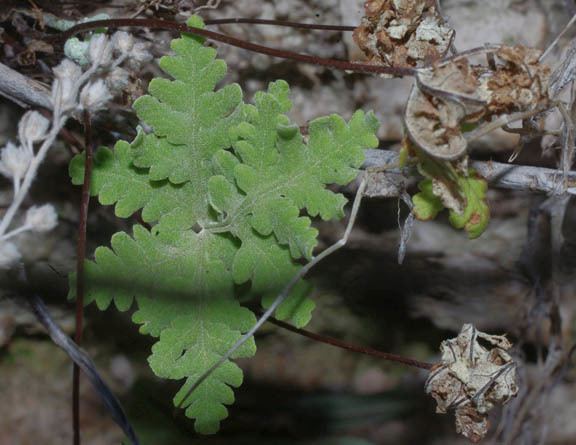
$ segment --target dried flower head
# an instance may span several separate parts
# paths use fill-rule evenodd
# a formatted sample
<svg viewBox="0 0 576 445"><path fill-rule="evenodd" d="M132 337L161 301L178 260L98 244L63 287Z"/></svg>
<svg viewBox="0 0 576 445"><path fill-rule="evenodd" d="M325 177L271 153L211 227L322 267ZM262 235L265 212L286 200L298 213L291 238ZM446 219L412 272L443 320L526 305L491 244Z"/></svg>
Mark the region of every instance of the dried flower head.
<svg viewBox="0 0 576 445"><path fill-rule="evenodd" d="M127 61L128 65L131 69L139 69L142 64L150 61L154 58L149 49L149 44L142 42L136 42L133 46L130 57Z"/></svg>
<svg viewBox="0 0 576 445"><path fill-rule="evenodd" d="M38 232L44 232L52 230L57 224L57 215L55 209L51 204L46 204L40 207L34 206L29 208L26 214L25 224L30 230Z"/></svg>
<svg viewBox="0 0 576 445"><path fill-rule="evenodd" d="M17 248L13 243L6 241L0 241L0 269L8 269L16 262L21 258L21 255Z"/></svg>
<svg viewBox="0 0 576 445"><path fill-rule="evenodd" d="M61 63L53 69L55 80L52 89L52 98L53 104L60 102L62 107L67 108L75 105L77 89L76 84L82 74L82 70L80 66L68 59L63 59Z"/></svg>
<svg viewBox="0 0 576 445"><path fill-rule="evenodd" d="M33 155L30 151L9 142L2 150L0 154L0 173L11 179L20 179L24 177L32 159Z"/></svg>
<svg viewBox="0 0 576 445"><path fill-rule="evenodd" d="M26 146L41 140L46 136L49 126L49 120L36 111L29 111L23 115L18 126L18 132L21 143Z"/></svg>
<svg viewBox="0 0 576 445"><path fill-rule="evenodd" d="M506 351L511 348L511 343L503 336L490 335L480 332L472 324L465 324L457 338L443 341L440 347L442 354L442 362L432 370L426 382L426 391L437 401L437 413L445 413L451 409L455 409L456 419L456 430L473 442L479 442L488 432L488 412L495 406L507 402L519 392L516 380L516 366L511 357ZM490 349L480 344L479 339L492 346Z"/></svg>
<svg viewBox="0 0 576 445"><path fill-rule="evenodd" d="M105 80L107 85L111 92L115 95L125 90L128 85L130 81L130 77L128 71L120 67L116 67L108 75Z"/></svg>
<svg viewBox="0 0 576 445"><path fill-rule="evenodd" d="M410 138L418 148L434 158L451 161L464 157L467 152L467 142L462 130L463 124L473 124L491 121L494 116L501 116L523 111L532 110L536 112L549 106L550 102L547 91L550 68L539 62L540 51L522 46L508 46L502 45L478 49L462 55L456 56L427 68L421 68L416 75L416 83L411 92L405 112L406 129ZM473 56L484 56L487 60L487 64L472 64L468 58Z"/></svg>
<svg viewBox="0 0 576 445"><path fill-rule="evenodd" d="M73 83L77 81L82 74L82 70L80 66L68 59L63 59L53 70L54 74L56 78L62 81L67 81Z"/></svg>
<svg viewBox="0 0 576 445"><path fill-rule="evenodd" d="M87 110L93 112L102 109L112 97L106 84L103 79L99 79L86 85L85 85L80 94L80 109Z"/></svg>
<svg viewBox="0 0 576 445"><path fill-rule="evenodd" d="M109 38L104 34L97 34L91 37L89 45L88 52L90 60L93 65L105 65L109 64L112 58L112 44Z"/></svg>
<svg viewBox="0 0 576 445"><path fill-rule="evenodd" d="M454 37L454 30L447 26L443 19L437 11L435 2L430 0L366 0L365 5L365 13L360 26L354 31L354 39L359 47L371 61L394 67L418 67L439 59L447 52Z"/></svg>
<svg viewBox="0 0 576 445"><path fill-rule="evenodd" d="M131 33L121 31L117 31L112 37L112 43L115 49L121 54L126 54L130 53L133 48L134 44L134 39Z"/></svg>

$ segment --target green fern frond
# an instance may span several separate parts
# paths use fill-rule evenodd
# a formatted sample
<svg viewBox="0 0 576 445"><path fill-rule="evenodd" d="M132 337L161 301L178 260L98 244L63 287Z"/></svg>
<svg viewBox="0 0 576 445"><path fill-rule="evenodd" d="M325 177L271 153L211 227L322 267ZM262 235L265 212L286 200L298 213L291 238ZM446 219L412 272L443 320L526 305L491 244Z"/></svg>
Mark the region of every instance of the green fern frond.
<svg viewBox="0 0 576 445"><path fill-rule="evenodd" d="M286 116L291 107L288 85L282 81L271 83L267 92L256 93L254 104L243 104L241 88L234 84L215 89L226 73L226 66L200 38L185 35L171 43L175 55L161 58L160 67L174 79L154 79L149 86L150 95L139 98L133 106L148 132L140 131L133 143L118 141L113 150L102 148L95 153L91 192L104 205L114 205L117 216L126 218L139 210L150 229L135 224L131 234L121 232L113 235L110 247L98 247L94 260L87 262L85 275L86 303L94 301L102 310L113 303L122 311L134 307L133 321L140 325L140 332L157 338L149 360L154 373L164 378L186 381L173 402L186 408L186 415L195 419L197 432L214 433L227 415L226 406L234 402L233 389L242 384L242 371L230 360L210 376L185 400L181 400L197 377L207 370L255 323L255 315L239 303L249 297L261 298L266 307L300 268L299 259L312 257L318 233L311 223L311 216L329 219L342 217L346 198L327 189L328 184L346 184L354 179L364 159L363 149L376 146L377 121L371 113L356 112L348 123L334 115L311 121L307 138ZM311 287L302 281L276 312L276 316L303 327L310 319L314 304L307 296ZM76 156L69 165L73 184L83 183L84 157ZM253 340L238 350L234 358L254 355L255 347ZM203 24L195 17L188 24L198 27ZM242 283L242 296L237 292Z"/></svg>

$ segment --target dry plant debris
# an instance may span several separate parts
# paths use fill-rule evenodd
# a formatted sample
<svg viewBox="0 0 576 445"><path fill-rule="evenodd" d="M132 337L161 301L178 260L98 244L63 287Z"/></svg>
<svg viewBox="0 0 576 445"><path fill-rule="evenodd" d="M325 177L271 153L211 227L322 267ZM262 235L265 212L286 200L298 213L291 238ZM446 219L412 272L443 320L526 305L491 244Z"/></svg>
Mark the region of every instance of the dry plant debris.
<svg viewBox="0 0 576 445"><path fill-rule="evenodd" d="M473 442L479 442L488 432L488 413L494 406L504 404L517 394L516 365L507 351L513 346L505 336L491 335L478 331L472 324L465 324L457 337L443 341L440 347L442 354L441 364L432 370L424 388L437 402L437 413L447 413L451 408L455 410L456 430Z"/></svg>
<svg viewBox="0 0 576 445"><path fill-rule="evenodd" d="M478 124L489 121L496 116L532 110L536 112L550 107L548 89L550 74L550 68L540 62L541 50L520 46L493 45L470 50L445 59L454 37L454 30L447 25L439 11L435 0L366 0L365 13L360 26L354 31L354 39L359 47L373 63L396 67L415 67L416 83L410 95L405 113L405 122L407 133L416 146L431 156L444 160L455 160L466 155L467 142L462 127L466 124Z"/></svg>
<svg viewBox="0 0 576 445"><path fill-rule="evenodd" d="M367 0L365 4L365 15L360 25L354 32L354 40L371 62L397 67L417 67L429 64L432 61L441 59L448 51L454 36L454 30L447 26L438 11L434 0Z"/></svg>
<svg viewBox="0 0 576 445"><path fill-rule="evenodd" d="M417 81L409 98L405 114L405 122L408 135L417 146L429 155L442 160L454 160L466 155L467 142L462 127L466 124L477 124L491 121L494 117L519 112L534 110L534 114L551 106L548 94L550 68L539 62L540 51L522 46L496 46L488 48L482 48L462 54L428 68L419 69L416 77ZM487 64L471 64L471 58L485 57Z"/></svg>

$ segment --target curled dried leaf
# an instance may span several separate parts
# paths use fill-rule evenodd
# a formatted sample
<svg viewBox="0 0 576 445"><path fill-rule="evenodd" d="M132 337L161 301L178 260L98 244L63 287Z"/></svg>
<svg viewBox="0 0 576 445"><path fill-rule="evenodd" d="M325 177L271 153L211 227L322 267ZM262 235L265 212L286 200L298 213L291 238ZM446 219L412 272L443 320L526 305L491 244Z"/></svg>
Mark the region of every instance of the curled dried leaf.
<svg viewBox="0 0 576 445"><path fill-rule="evenodd" d="M467 142L460 129L461 123L465 116L465 108L459 103L423 93L418 87L414 86L409 97L405 113L405 124L408 135L418 148L435 158L445 160L454 160L466 155Z"/></svg>
<svg viewBox="0 0 576 445"><path fill-rule="evenodd" d="M445 413L451 409L455 409L456 421L456 430L473 442L479 442L488 432L488 413L494 406L504 404L517 394L518 390L516 379L516 366L507 351L512 345L505 336L490 335L479 331L471 324L465 324L457 337L443 341L440 347L442 354L441 364L432 370L426 384L426 392L436 400L438 413ZM484 345L478 341L483 339Z"/></svg>
<svg viewBox="0 0 576 445"><path fill-rule="evenodd" d="M454 30L447 26L443 19L436 9L436 2L432 0L366 0L365 5L365 14L360 25L354 32L354 40L367 57L373 62L395 67L419 67L440 59L448 50L454 36Z"/></svg>
<svg viewBox="0 0 576 445"><path fill-rule="evenodd" d="M431 95L455 101L460 101L469 106L475 105L480 106L486 105L486 102L480 93L480 82L477 73L470 65L469 60L465 58L461 58L427 68L424 68L418 71L416 79L419 88L424 92Z"/></svg>
<svg viewBox="0 0 576 445"><path fill-rule="evenodd" d="M550 69L539 62L540 51L522 46L495 46L470 51L433 66L418 70L416 77L416 84L409 98L405 114L406 129L411 139L418 147L429 155L442 160L455 160L465 155L467 143L462 133L462 126L467 123L479 123L489 121L495 116L502 116L517 112L547 108L549 104L548 88ZM472 65L470 59L478 56L486 57L487 65Z"/></svg>

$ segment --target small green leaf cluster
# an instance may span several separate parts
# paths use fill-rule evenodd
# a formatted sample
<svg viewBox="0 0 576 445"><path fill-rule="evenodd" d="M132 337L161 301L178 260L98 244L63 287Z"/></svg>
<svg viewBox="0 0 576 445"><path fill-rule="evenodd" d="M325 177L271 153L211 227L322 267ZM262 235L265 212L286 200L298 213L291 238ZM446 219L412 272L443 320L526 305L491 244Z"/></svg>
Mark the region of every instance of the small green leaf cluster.
<svg viewBox="0 0 576 445"><path fill-rule="evenodd" d="M478 238L485 230L490 220L490 211L486 201L487 182L479 177L473 169L467 169L464 173L445 161L434 161L430 159L421 159L418 166L420 171L426 178L419 182L418 186L420 191L411 198L414 206L413 210L416 217L421 220L432 220L446 207L449 211L449 220L452 226L458 229L465 229L470 239Z"/></svg>
<svg viewBox="0 0 576 445"><path fill-rule="evenodd" d="M466 201L466 206L461 214L449 208L449 220L452 226L457 229L464 229L467 233L470 239L478 238L485 230L489 222L489 209L485 201L486 187L486 180L475 178L472 170L469 177L463 177L459 179L458 186L463 193ZM439 212L445 209L444 205L440 197L436 196L433 191L433 184L431 179L423 179L418 185L420 192L413 196L414 211L417 218L421 220L430 220L435 219Z"/></svg>
<svg viewBox="0 0 576 445"><path fill-rule="evenodd" d="M244 103L241 89L236 83L217 88L227 72L226 64L198 37L184 35L171 43L174 55L161 58L160 66L172 79L156 78L149 83L149 94L138 99L133 106L143 126L133 142L118 141L113 149L101 148L95 153L91 191L103 205L114 205L117 217L127 218L139 211L143 224L135 224L130 233L120 232L111 237L111 247L98 247L92 261L87 262L85 275L86 303L95 302L101 310L113 303L121 311L136 306L132 321L140 325L140 332L156 338L149 361L152 370L161 378L185 380L173 403L184 407L200 433L213 434L227 415L226 406L234 402L233 389L242 383L242 370L231 360L219 368L190 395L182 400L193 382L214 363L255 323L255 315L240 303L260 297L265 307L313 254L318 234L310 218L341 219L346 198L327 189L328 184L346 185L355 178L364 159L364 149L377 146L377 119L358 110L347 123L336 114L311 121L307 137L286 117L291 108L288 85L283 81L272 82L267 91L256 93L252 104ZM302 327L309 321L314 304L308 297L309 285L301 281L275 314ZM70 174L74 185L84 182L84 156L79 154L70 164ZM255 342L249 341L235 353L234 359L255 354ZM198 18L191 18L189 26L204 26Z"/></svg>

